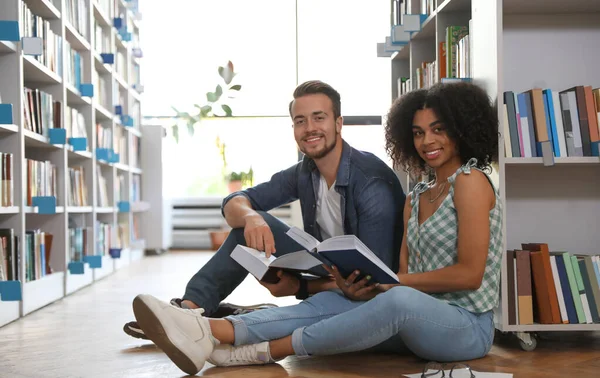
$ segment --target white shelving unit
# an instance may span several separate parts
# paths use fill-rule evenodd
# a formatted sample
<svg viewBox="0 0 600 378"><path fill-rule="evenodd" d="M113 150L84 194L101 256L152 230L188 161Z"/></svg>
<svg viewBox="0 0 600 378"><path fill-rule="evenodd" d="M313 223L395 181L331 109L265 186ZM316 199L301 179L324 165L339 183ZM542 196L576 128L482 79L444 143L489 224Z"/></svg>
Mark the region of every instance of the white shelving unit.
<svg viewBox="0 0 600 378"><path fill-rule="evenodd" d="M503 95L505 91L523 92L533 88L548 88L559 91L580 85L600 87L600 72L597 68L600 57L600 1L576 0L434 0L434 11L425 18L420 31L413 33L410 42L393 53L390 59L391 63L393 100L398 97L397 78L410 77L414 86L416 71L422 61L439 61L438 43L444 40L446 25L469 25L472 80L486 89L492 99L497 101L501 132L504 120ZM504 224L504 250L521 249L521 243L534 242L547 243L552 251L567 251L573 254L598 255L600 242L597 226L600 215L600 158L593 156L555 158L553 166L544 166L541 158L506 158L504 154L504 138L500 136L500 153L496 179L505 205ZM600 331L600 324L544 324L516 325L508 323L508 283L505 253L501 274L501 300L495 316L496 328L503 332L515 332L524 350L530 350L536 347L535 333L545 331ZM410 14L420 13L421 0L406 0ZM408 179L404 174L402 183L408 185Z"/></svg>
<svg viewBox="0 0 600 378"><path fill-rule="evenodd" d="M146 170L142 180L142 190L147 201L153 204L161 204L161 206L153 206L144 216L141 220L141 225L147 243L146 247L148 251L157 254L163 253L172 247L172 203L170 199L166 198L164 191L164 178L162 169L153 169L151 170ZM162 167L164 151L163 144L166 131L162 125L143 125L144 136L142 146L142 161L144 166L153 167ZM138 209L143 211L143 206Z"/></svg>
<svg viewBox="0 0 600 378"><path fill-rule="evenodd" d="M5 0L0 3L0 21L18 21L21 37L32 37L23 25L34 22L26 15L27 9L48 23L48 28L59 40L44 41L48 54L56 44L56 64L24 52L22 41L0 41L0 103L13 104L12 124L0 124L0 152L13 154L14 205L0 208L0 229L13 229L19 241L20 258L19 275L22 287L22 301L0 301L0 327L89 285L144 256L144 238L138 225L140 214L151 207L140 196L141 166L141 87L139 81L140 58L136 55L140 31L133 0ZM25 87L47 93L60 103L56 116L64 129L70 114L68 108L77 109L85 126L87 145L85 151L76 151L71 143L51 144L49 132L45 127L40 134L26 128L25 108L29 106L28 98L23 94ZM27 171L26 159L49 161L56 167L56 212L47 215L43 209L28 204ZM27 265L24 249L26 232L35 228L52 235L51 255L48 261L53 273L33 279L26 279ZM70 168L83 167L85 206L70 206L69 201ZM80 55L80 87L67 78L71 60L67 44ZM71 261L71 244L85 246L86 260ZM119 161L105 162L99 155L100 148L110 148L119 154ZM79 243L71 243L69 229L74 227L86 231L86 237ZM108 203L101 204L101 176L105 180ZM112 227L106 233L100 232L97 221ZM103 54L113 54L114 63L105 62ZM115 19L126 26L126 33L118 29ZM83 271L69 268L71 262L76 262ZM93 85L93 96L87 95L87 84Z"/></svg>

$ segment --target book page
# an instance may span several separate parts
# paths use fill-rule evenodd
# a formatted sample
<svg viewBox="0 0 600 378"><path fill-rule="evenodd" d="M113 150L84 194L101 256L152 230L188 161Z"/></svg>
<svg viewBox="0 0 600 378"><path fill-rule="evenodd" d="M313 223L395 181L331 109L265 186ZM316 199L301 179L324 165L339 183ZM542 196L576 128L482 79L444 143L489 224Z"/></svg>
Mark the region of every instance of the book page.
<svg viewBox="0 0 600 378"><path fill-rule="evenodd" d="M237 245L230 255L232 258L251 274L260 280L264 276L268 269L271 262L275 260L275 258L272 254L270 258L266 258L266 254L255 249L241 245Z"/></svg>
<svg viewBox="0 0 600 378"><path fill-rule="evenodd" d="M266 266L269 266L276 259L274 255L272 255L268 258L267 258L265 253L252 248L240 245L239 245L235 248L240 248L244 250L249 254L251 255L257 260Z"/></svg>
<svg viewBox="0 0 600 378"><path fill-rule="evenodd" d="M297 227L293 226L285 233L289 236L308 251L312 251L319 245L319 241L311 235Z"/></svg>
<svg viewBox="0 0 600 378"><path fill-rule="evenodd" d="M315 257L310 253L306 251L299 251L285 254L278 257L278 258L271 262L271 267L275 267L287 269L300 270L308 270L314 267L322 264L320 260Z"/></svg>

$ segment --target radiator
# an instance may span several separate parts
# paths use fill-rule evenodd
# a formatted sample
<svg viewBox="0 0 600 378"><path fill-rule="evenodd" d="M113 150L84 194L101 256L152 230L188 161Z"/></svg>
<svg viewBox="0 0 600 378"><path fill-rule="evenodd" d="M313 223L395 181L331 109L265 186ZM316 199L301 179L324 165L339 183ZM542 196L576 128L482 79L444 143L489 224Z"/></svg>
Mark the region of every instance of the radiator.
<svg viewBox="0 0 600 378"><path fill-rule="evenodd" d="M211 248L211 244L209 233L212 230L219 229L223 227L228 228L221 212L222 197L195 197L191 198L178 198L172 200L172 249L202 249L207 250ZM293 206L289 204L269 211L269 213L276 217L286 224L291 225L295 224L293 213Z"/></svg>

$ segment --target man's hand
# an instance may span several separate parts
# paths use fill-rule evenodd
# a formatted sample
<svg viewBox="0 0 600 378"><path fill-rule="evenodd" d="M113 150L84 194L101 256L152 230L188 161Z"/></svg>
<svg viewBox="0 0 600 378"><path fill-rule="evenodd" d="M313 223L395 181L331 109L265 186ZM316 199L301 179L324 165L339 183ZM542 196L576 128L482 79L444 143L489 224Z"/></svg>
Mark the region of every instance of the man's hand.
<svg viewBox="0 0 600 378"><path fill-rule="evenodd" d="M371 277L367 276L356 283L355 281L360 273L359 271L355 271L346 278L342 277L337 268L333 265L331 268L324 264L324 268L334 277L339 288L344 292L345 296L352 300L361 301L366 301L371 299L381 292L379 289L380 284L375 284L367 286Z"/></svg>
<svg viewBox="0 0 600 378"><path fill-rule="evenodd" d="M276 284L270 284L265 282L259 281L262 285L268 289L273 296L278 297L288 296L295 295L298 291L300 287L300 283L298 278L293 275L286 273L281 270L277 271L277 276L281 279Z"/></svg>
<svg viewBox="0 0 600 378"><path fill-rule="evenodd" d="M247 246L265 252L267 258L276 252L273 234L269 226L262 216L258 214L246 217L245 221L244 234Z"/></svg>

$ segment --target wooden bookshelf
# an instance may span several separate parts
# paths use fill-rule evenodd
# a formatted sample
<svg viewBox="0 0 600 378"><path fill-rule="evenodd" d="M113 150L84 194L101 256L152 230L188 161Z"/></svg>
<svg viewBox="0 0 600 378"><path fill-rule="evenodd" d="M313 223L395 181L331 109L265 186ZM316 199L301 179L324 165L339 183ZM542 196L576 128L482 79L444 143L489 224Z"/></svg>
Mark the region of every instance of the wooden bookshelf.
<svg viewBox="0 0 600 378"><path fill-rule="evenodd" d="M577 86L600 87L600 72L596 69L600 56L600 2L583 0L564 1L560 0L495 0L483 1L461 0L433 0L433 11L424 17L420 30L412 33L409 44L397 46L391 56L392 101L401 95L398 85L399 78L403 77L411 80L408 90L417 88L417 71L422 61L435 62L439 68L441 56L437 47L444 39L448 25L469 26L468 78L485 89L498 106L500 160L493 178L497 183L504 203L504 250L521 249L521 243L535 242L548 244L550 251L567 251L572 255L598 255L600 242L597 223L600 212L600 158L596 156L554 156L553 163L545 166L542 157L506 157L504 149L504 117L504 91L519 93L538 88L560 91ZM500 304L495 312L496 328L503 332L515 332L524 350L533 350L537 344L536 333L547 331L600 331L600 323L542 324L508 324L508 284L506 254L504 255L501 273ZM422 15L421 0L405 0L409 13ZM406 190L412 184L403 172L399 172Z"/></svg>
<svg viewBox="0 0 600 378"><path fill-rule="evenodd" d="M144 236L134 231L138 216L149 207L134 185L143 173L137 145L143 136L141 130L141 95L133 87L139 84L134 73L144 60L134 57L132 50L138 47L140 29L131 3L121 0L102 1L94 0L65 1L61 0L8 0L0 2L1 19L19 22L21 37L31 37L29 12L45 22L51 33L52 41L45 41L46 51L42 56L28 55L21 41L0 41L0 104L12 104L12 124L0 124L0 153L12 154L13 203L0 207L0 229L12 229L19 241L20 263L18 269L22 298L21 302L0 300L0 327L94 283L144 255ZM49 174L47 186L39 195L53 195L57 207L29 203L28 166L29 159L49 162L53 167L54 181ZM31 256L24 256L23 243L29 230L38 230L52 235L52 244L47 268L42 265L32 278L28 266ZM54 109L50 103L38 121L36 110L30 108L31 97L24 94L25 87L58 103ZM64 143L56 143L47 127L57 121L69 131ZM103 147L119 153L119 159L105 160L99 152ZM67 7L72 4L78 8L77 12L84 19L69 19ZM127 29L125 33L114 26L113 19L123 16L122 23ZM71 138L85 137L85 150L79 149ZM115 54L115 63L105 62L104 54ZM117 51L120 55L120 71L115 70ZM101 203L100 193L105 193L106 203ZM103 140L99 140L98 130L102 130ZM32 122L43 127L32 129ZM88 94L91 84L94 95ZM47 164L38 169L48 169ZM51 112L59 110L55 117ZM71 229L79 230L73 235Z"/></svg>

